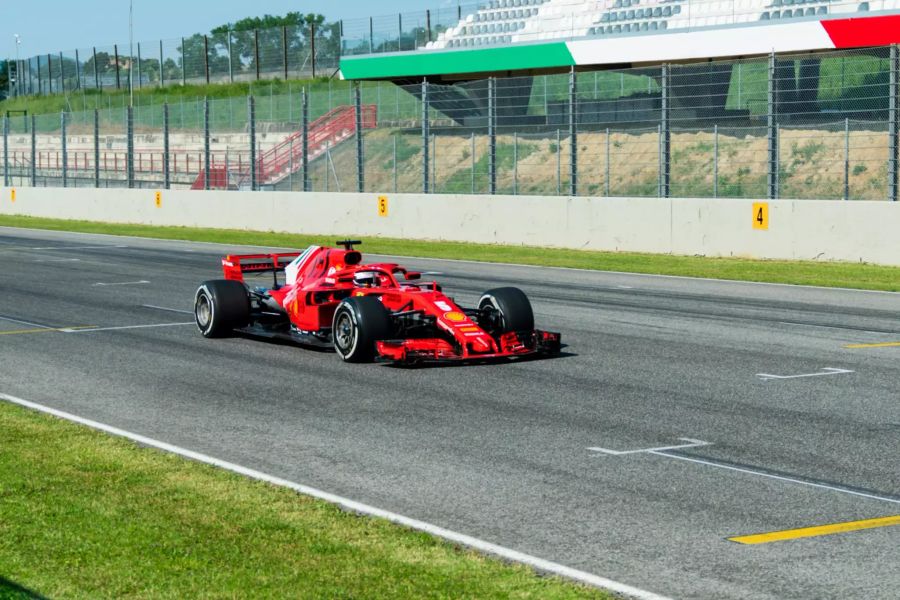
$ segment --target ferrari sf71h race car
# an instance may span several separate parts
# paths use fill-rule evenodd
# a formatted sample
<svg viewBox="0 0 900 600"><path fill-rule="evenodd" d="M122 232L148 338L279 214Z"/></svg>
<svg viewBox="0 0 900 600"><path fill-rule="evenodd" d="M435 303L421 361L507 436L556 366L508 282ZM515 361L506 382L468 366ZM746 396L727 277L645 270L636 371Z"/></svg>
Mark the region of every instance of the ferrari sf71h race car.
<svg viewBox="0 0 900 600"><path fill-rule="evenodd" d="M227 256L222 261L225 279L204 282L196 293L194 307L196 323L201 333L208 338L226 336L236 331L258 336L290 340L308 346L334 349L345 362L368 362L374 360L403 364L424 362L467 361L559 353L560 334L535 330L531 302L519 288L506 287L485 291L476 308L461 308L434 282L420 282L421 274L390 263L362 264L362 254L353 247L362 243L350 240L336 243L343 248L311 246L302 252ZM272 287L252 287L245 282L245 276L273 273ZM279 283L279 273L284 273L284 283Z"/></svg>

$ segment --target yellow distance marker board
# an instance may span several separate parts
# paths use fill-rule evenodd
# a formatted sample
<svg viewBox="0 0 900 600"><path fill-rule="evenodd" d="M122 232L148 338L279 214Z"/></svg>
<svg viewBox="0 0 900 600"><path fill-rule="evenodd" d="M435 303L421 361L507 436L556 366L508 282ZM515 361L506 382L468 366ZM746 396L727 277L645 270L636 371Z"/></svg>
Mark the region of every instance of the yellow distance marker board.
<svg viewBox="0 0 900 600"><path fill-rule="evenodd" d="M10 198L12 203L15 203L16 199L16 190L15 188L11 188L10 193Z"/></svg>
<svg viewBox="0 0 900 600"><path fill-rule="evenodd" d="M161 208L162 200L162 194L160 191L156 191L155 194L155 205L157 208Z"/></svg>
<svg viewBox="0 0 900 600"><path fill-rule="evenodd" d="M753 224L752 222L753 229L762 230L769 230L769 203L754 203L753 206Z"/></svg>
<svg viewBox="0 0 900 600"><path fill-rule="evenodd" d="M378 197L378 216L383 217L388 217L389 213L389 201L387 196L382 195Z"/></svg>

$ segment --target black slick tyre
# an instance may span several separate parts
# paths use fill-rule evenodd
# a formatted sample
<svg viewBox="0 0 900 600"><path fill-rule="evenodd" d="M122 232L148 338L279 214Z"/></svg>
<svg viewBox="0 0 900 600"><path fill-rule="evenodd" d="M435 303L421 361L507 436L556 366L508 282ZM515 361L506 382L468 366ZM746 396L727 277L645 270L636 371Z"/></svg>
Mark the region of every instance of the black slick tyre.
<svg viewBox="0 0 900 600"><path fill-rule="evenodd" d="M484 293L479 301L478 306L484 316L482 325L485 330L495 336L510 332L534 331L534 321L533 310L527 297L520 289L512 287L505 287L490 290Z"/></svg>
<svg viewBox="0 0 900 600"><path fill-rule="evenodd" d="M376 342L390 338L393 328L390 313L376 297L351 297L342 301L335 311L332 331L334 349L343 361L354 363L371 362L376 354Z"/></svg>
<svg viewBox="0 0 900 600"><path fill-rule="evenodd" d="M247 290L241 282L228 280L213 280L205 282L199 287L195 296L194 313L197 326L203 336L209 338L214 338L227 336L236 328L244 327L250 323L250 302Z"/></svg>

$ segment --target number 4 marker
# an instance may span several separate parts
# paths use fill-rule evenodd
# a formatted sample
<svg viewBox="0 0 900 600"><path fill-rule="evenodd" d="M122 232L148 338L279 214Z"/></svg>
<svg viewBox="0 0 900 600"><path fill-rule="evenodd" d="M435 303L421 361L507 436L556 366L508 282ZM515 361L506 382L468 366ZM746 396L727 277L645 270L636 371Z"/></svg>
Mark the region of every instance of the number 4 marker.
<svg viewBox="0 0 900 600"><path fill-rule="evenodd" d="M754 229L763 230L769 230L769 203L753 203L753 221L752 225Z"/></svg>

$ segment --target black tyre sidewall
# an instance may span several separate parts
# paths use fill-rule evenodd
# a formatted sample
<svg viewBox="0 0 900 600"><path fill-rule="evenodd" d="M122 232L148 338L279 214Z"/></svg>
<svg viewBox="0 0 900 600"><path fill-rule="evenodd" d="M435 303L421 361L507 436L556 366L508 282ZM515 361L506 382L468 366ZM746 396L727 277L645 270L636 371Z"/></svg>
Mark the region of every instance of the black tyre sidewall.
<svg viewBox="0 0 900 600"><path fill-rule="evenodd" d="M482 295L478 305L479 309L483 309L489 305L502 314L502 326L491 333L497 335L514 331L534 331L534 321L533 310L527 297L520 289L512 287L491 289Z"/></svg>
<svg viewBox="0 0 900 600"><path fill-rule="evenodd" d="M352 297L341 302L335 312L332 331L335 350L344 361L354 363L371 362L376 354L376 342L390 337L391 331L391 320L388 311L376 297ZM338 325L344 314L348 316L353 328L354 343L348 348L342 348L338 341Z"/></svg>
<svg viewBox="0 0 900 600"><path fill-rule="evenodd" d="M250 305L249 296L243 283L229 280L214 280L205 282L199 287L195 296L194 311L195 321L202 335L209 338L222 337L228 335L236 328L244 327L249 324L250 316ZM210 317L205 326L200 320L199 309L203 301L208 302L210 310Z"/></svg>

